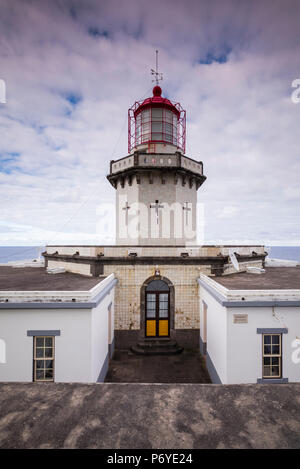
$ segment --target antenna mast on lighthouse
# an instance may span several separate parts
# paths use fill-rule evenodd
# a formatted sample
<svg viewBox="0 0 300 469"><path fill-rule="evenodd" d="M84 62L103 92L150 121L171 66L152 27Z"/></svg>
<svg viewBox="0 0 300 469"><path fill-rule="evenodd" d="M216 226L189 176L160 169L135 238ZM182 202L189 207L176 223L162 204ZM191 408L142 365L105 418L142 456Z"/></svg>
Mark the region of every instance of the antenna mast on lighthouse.
<svg viewBox="0 0 300 469"><path fill-rule="evenodd" d="M152 81L152 82L156 82L157 87L159 84L159 80L163 80L163 73L159 72L158 71L158 50L156 50L156 69L151 69L151 75L155 76L155 77Z"/></svg>

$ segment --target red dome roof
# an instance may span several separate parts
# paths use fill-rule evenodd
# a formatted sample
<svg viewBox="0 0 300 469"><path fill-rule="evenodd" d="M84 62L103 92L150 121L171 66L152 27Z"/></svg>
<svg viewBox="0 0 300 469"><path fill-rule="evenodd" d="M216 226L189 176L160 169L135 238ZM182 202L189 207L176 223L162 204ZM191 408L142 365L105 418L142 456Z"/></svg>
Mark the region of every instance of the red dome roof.
<svg viewBox="0 0 300 469"><path fill-rule="evenodd" d="M156 85L153 89L153 96L150 98L146 98L139 106L135 111L134 114L135 118L137 116L136 115L146 108L151 107L162 107L167 108L173 112L179 117L180 113L173 103L172 102L166 98L161 97L162 90L160 86Z"/></svg>

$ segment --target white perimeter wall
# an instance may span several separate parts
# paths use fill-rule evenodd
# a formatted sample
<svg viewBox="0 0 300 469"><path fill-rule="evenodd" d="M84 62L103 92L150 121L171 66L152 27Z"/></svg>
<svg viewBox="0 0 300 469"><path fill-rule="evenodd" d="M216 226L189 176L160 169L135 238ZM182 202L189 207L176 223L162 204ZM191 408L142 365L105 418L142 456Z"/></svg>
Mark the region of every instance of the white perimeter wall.
<svg viewBox="0 0 300 469"><path fill-rule="evenodd" d="M226 383L227 375L227 321L226 308L223 307L200 285L200 335L203 341L203 300L207 305L207 351L212 361L222 383Z"/></svg>
<svg viewBox="0 0 300 469"><path fill-rule="evenodd" d="M111 310L112 317L111 322L111 327L110 338L112 343L114 336L114 287L111 291L102 301L97 307L93 309L91 316L91 378L92 382L96 382L99 376L99 374L103 366L107 363L108 358L109 334L109 330L108 309L110 304L112 303Z"/></svg>
<svg viewBox="0 0 300 469"><path fill-rule="evenodd" d="M300 308L296 307L274 307L275 316L273 316L273 307L245 307L243 308L228 308L227 321L228 340L227 367L228 372L227 383L231 384L236 383L256 383L258 378L262 378L262 335L257 333L257 328L288 328L288 334L282 334L282 378L289 378L289 382L300 382L300 363L297 364L292 362L292 354L296 349L292 347L292 343L297 337L300 338ZM248 324L233 324L233 314L248 314Z"/></svg>
<svg viewBox="0 0 300 469"><path fill-rule="evenodd" d="M293 363L292 354L298 349L297 356L300 360L300 348L299 341L296 347L291 346L296 338L300 339L300 307L244 307L228 308L224 307L200 285L200 335L203 341L203 308L202 299L207 305L207 351L223 384L255 383L262 378L262 334L257 334L257 328L288 328L288 334L282 334L282 378L288 378L289 382L300 382L300 363ZM234 314L248 314L248 323L242 324L234 324Z"/></svg>
<svg viewBox="0 0 300 469"><path fill-rule="evenodd" d="M96 382L108 354L108 305L113 301L114 287L95 309L22 309L0 310L0 339L4 339L6 346L6 363L0 363L0 381L8 381L31 382L33 378L33 337L27 336L27 330L61 330L61 335L55 337L55 382ZM113 304L112 307L112 326L111 337L113 340Z"/></svg>
<svg viewBox="0 0 300 469"><path fill-rule="evenodd" d="M27 337L27 330L60 330L62 335L55 337L55 382L91 382L90 366L89 365L91 357L90 334L91 315L90 310L72 309L37 309L31 310L22 309L18 310L0 310L0 337L6 341L6 364L0 364L0 381L18 381L29 382L33 380L33 337Z"/></svg>

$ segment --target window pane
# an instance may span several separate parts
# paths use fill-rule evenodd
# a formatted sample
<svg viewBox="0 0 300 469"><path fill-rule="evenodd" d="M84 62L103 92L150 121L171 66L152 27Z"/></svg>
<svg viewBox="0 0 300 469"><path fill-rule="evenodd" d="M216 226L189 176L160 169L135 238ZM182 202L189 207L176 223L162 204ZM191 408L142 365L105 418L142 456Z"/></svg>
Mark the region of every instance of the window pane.
<svg viewBox="0 0 300 469"><path fill-rule="evenodd" d="M156 314L156 310L154 309L148 309L147 307L147 318L155 318Z"/></svg>
<svg viewBox="0 0 300 469"><path fill-rule="evenodd" d="M272 348L272 354L278 355L280 353L280 349L279 345L273 345Z"/></svg>
<svg viewBox="0 0 300 469"><path fill-rule="evenodd" d="M152 140L161 141L162 139L162 133L152 133Z"/></svg>
<svg viewBox="0 0 300 469"><path fill-rule="evenodd" d="M173 132L173 128L171 124L166 123L165 126L165 130L167 134L171 134L171 136Z"/></svg>
<svg viewBox="0 0 300 469"><path fill-rule="evenodd" d="M161 121L162 119L162 109L160 108L152 108L152 121L156 120Z"/></svg>
<svg viewBox="0 0 300 469"><path fill-rule="evenodd" d="M43 347L44 345L44 338L37 337L36 340L36 347Z"/></svg>
<svg viewBox="0 0 300 469"><path fill-rule="evenodd" d="M37 369L41 369L45 368L45 361L43 360L38 360L37 359L36 364Z"/></svg>
<svg viewBox="0 0 300 469"><path fill-rule="evenodd" d="M53 370L46 370L45 373L45 378L48 379L53 379Z"/></svg>
<svg viewBox="0 0 300 469"><path fill-rule="evenodd" d="M154 301L156 300L156 296L157 295L153 294L148 293L147 296L147 301Z"/></svg>
<svg viewBox="0 0 300 469"><path fill-rule="evenodd" d="M272 365L280 366L279 365L279 357L272 357L271 361L272 359Z"/></svg>
<svg viewBox="0 0 300 469"><path fill-rule="evenodd" d="M149 133L150 131L150 123L148 122L146 123L144 123L143 126L143 133Z"/></svg>
<svg viewBox="0 0 300 469"><path fill-rule="evenodd" d="M45 337L45 346L48 347L52 347L53 345L53 339L51 337L47 337L46 339Z"/></svg>
<svg viewBox="0 0 300 469"><path fill-rule="evenodd" d="M147 285L146 290L147 291L169 291L169 287L167 283L162 280L153 280ZM155 297L155 295L149 295L148 293L147 297L151 296Z"/></svg>
<svg viewBox="0 0 300 469"><path fill-rule="evenodd" d="M159 312L159 317L162 318L167 318L168 316L168 309L160 309Z"/></svg>
<svg viewBox="0 0 300 469"><path fill-rule="evenodd" d="M42 381L44 378L44 372L43 370L39 370L37 371L36 372L36 379L39 380L41 379Z"/></svg>
<svg viewBox="0 0 300 469"><path fill-rule="evenodd" d="M150 111L148 110L144 110L146 111L142 111L142 118L143 122L148 122L150 119Z"/></svg>
<svg viewBox="0 0 300 469"><path fill-rule="evenodd" d="M264 365L271 365L271 358L267 357L264 357Z"/></svg>
<svg viewBox="0 0 300 469"><path fill-rule="evenodd" d="M263 373L264 376L269 376L271 375L271 371L270 367L268 367L264 366Z"/></svg>
<svg viewBox="0 0 300 469"><path fill-rule="evenodd" d="M272 338L272 344L279 344L280 342L280 340L279 335L273 335Z"/></svg>
<svg viewBox="0 0 300 469"><path fill-rule="evenodd" d="M271 345L265 345L264 348L264 354L266 355L270 355L271 353Z"/></svg>
<svg viewBox="0 0 300 469"><path fill-rule="evenodd" d="M160 301L166 301L167 303L168 299L168 294L164 293L160 293L159 296Z"/></svg>
<svg viewBox="0 0 300 469"><path fill-rule="evenodd" d="M279 365L278 367L272 366L271 369L271 376L279 376Z"/></svg>
<svg viewBox="0 0 300 469"><path fill-rule="evenodd" d="M160 122L153 122L152 125L152 132L162 132L162 123Z"/></svg>
<svg viewBox="0 0 300 469"><path fill-rule="evenodd" d="M52 357L52 352L53 354L52 350L54 349L50 348L46 348L45 351L45 357Z"/></svg>
<svg viewBox="0 0 300 469"><path fill-rule="evenodd" d="M39 358L43 358L44 356L44 349L42 348L37 348L36 351L36 357Z"/></svg>
<svg viewBox="0 0 300 469"><path fill-rule="evenodd" d="M165 111L165 118L166 122L173 124L172 123L173 113L170 111Z"/></svg>
<svg viewBox="0 0 300 469"><path fill-rule="evenodd" d="M51 368L52 370L53 366L53 360L48 360L46 361L45 362L45 368Z"/></svg>
<svg viewBox="0 0 300 469"><path fill-rule="evenodd" d="M264 335L264 344L271 344L271 336L269 335Z"/></svg>

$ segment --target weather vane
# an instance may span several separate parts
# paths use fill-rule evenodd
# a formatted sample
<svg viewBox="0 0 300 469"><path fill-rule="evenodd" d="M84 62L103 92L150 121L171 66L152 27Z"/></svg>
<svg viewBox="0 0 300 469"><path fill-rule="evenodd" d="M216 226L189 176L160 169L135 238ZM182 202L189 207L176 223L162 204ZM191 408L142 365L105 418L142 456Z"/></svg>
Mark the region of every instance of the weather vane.
<svg viewBox="0 0 300 469"><path fill-rule="evenodd" d="M153 82L155 81L157 86L159 84L159 80L163 80L163 74L159 72L158 71L158 50L156 50L156 69L151 69L151 75L155 76L155 78L151 81Z"/></svg>

